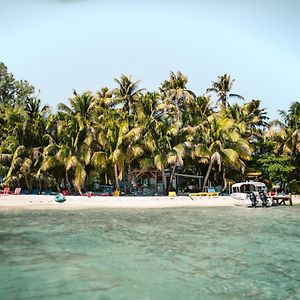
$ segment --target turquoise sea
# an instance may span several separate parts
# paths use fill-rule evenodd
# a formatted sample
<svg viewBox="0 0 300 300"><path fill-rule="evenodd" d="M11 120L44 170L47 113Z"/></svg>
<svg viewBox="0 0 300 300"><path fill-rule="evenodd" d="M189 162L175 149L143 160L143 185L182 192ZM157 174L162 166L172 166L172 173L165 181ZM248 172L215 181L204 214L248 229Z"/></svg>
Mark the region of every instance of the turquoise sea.
<svg viewBox="0 0 300 300"><path fill-rule="evenodd" d="M131 209L42 210L12 210L0 211L0 299L104 299L160 299L300 299L300 206L251 209L234 207L220 208Z"/></svg>

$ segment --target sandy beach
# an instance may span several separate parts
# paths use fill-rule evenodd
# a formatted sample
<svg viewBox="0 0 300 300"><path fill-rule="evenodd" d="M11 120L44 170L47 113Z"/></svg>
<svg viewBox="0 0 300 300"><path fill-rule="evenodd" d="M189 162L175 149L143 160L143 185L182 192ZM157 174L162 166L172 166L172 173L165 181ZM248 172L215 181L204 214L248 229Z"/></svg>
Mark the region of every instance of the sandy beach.
<svg viewBox="0 0 300 300"><path fill-rule="evenodd" d="M96 208L149 208L194 207L219 207L234 206L234 199L229 196L215 197L200 196L196 197L181 196L173 197L152 196L146 197L108 197L94 196L90 197L84 196L66 196L66 201L62 203L55 203L54 196L46 195L0 195L0 210L13 209L73 209ZM300 204L300 196L293 196L293 205Z"/></svg>

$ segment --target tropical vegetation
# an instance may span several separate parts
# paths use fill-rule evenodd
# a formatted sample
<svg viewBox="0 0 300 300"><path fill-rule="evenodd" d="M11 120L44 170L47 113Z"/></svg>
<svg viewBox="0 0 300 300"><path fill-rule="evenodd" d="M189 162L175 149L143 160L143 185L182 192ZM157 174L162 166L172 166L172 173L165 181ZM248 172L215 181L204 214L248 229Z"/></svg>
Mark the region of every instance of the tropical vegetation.
<svg viewBox="0 0 300 300"><path fill-rule="evenodd" d="M294 102L287 111L280 111L281 120L269 120L266 109L261 107L261 101L257 99L248 101L238 94L232 92L234 81L228 74L221 75L201 96L188 89L188 78L180 72L171 72L169 78L163 81L157 91L149 91L139 87L140 81L135 81L129 76L121 75L120 79L115 79L116 86L112 89L101 86L95 94L88 91L81 93L74 92L68 103L60 103L57 107L57 111L53 112L48 105L42 106L34 87L26 81L17 81L4 64L0 62L0 178L3 186L21 187L31 193L33 189L45 190L49 188L59 190L63 185L71 192L81 193L87 189L96 181L105 184L112 184L116 190L123 189L125 193L131 192L132 171L137 169L145 172L154 170L161 174L168 174L164 187L164 193L172 188L175 172L203 176L202 190L209 185L220 186L227 190L229 184L249 178L251 174L271 185L280 182L290 183L295 190L300 179L300 101ZM244 100L239 103L232 102L234 98ZM216 94L217 104L212 100Z"/></svg>

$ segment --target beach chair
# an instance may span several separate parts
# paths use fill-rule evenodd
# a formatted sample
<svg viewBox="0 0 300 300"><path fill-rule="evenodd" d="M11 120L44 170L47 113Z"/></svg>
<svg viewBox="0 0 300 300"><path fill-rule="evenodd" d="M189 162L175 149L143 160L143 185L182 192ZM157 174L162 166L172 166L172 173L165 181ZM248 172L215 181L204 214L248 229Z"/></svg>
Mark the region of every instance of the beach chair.
<svg viewBox="0 0 300 300"><path fill-rule="evenodd" d="M207 193L208 196L218 196L219 194L220 193L216 191L215 188L208 188Z"/></svg>
<svg viewBox="0 0 300 300"><path fill-rule="evenodd" d="M38 189L33 189L31 193L33 195L41 195L41 191Z"/></svg>
<svg viewBox="0 0 300 300"><path fill-rule="evenodd" d="M0 191L1 194L10 194L10 187L4 187L4 189Z"/></svg>
<svg viewBox="0 0 300 300"><path fill-rule="evenodd" d="M21 188L15 188L15 191L10 194L19 195L21 192Z"/></svg>
<svg viewBox="0 0 300 300"><path fill-rule="evenodd" d="M48 195L52 195L52 190L51 189L47 189L41 194Z"/></svg>

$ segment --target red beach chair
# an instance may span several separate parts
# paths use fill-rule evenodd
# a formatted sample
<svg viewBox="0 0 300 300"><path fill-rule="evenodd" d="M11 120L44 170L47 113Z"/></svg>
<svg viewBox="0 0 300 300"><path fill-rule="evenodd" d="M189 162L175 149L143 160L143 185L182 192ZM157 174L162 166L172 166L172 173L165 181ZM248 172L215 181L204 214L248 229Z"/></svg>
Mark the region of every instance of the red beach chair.
<svg viewBox="0 0 300 300"><path fill-rule="evenodd" d="M0 191L1 194L10 194L10 187L4 187L4 189Z"/></svg>
<svg viewBox="0 0 300 300"><path fill-rule="evenodd" d="M21 192L21 188L15 188L15 191L10 194L19 195Z"/></svg>

